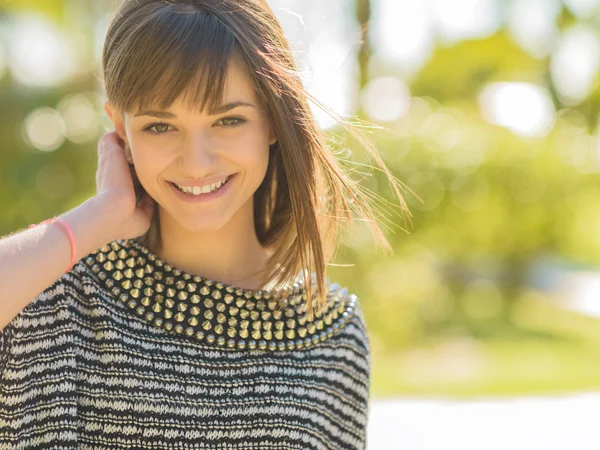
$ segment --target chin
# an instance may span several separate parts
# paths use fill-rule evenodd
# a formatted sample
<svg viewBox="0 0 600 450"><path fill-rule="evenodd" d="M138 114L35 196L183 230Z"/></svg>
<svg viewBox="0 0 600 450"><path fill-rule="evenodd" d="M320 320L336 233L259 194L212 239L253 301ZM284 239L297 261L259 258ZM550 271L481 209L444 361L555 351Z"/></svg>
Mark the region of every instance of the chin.
<svg viewBox="0 0 600 450"><path fill-rule="evenodd" d="M196 220L184 221L180 221L181 226L187 229L191 232L199 233L202 232L212 232L220 230L226 226L230 219L229 217L225 217L220 215L218 216L208 217L204 217L200 219Z"/></svg>

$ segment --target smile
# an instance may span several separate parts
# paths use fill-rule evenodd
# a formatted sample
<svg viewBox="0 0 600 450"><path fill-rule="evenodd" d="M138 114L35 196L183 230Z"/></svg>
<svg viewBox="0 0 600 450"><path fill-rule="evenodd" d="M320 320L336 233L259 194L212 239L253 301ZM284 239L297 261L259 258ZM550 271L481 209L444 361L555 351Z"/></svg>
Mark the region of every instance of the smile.
<svg viewBox="0 0 600 450"><path fill-rule="evenodd" d="M189 187L186 192L182 191L174 182L167 182L176 196L178 198L187 202L198 203L210 201L218 198L226 194L233 182L237 174L233 174L216 183L202 187ZM201 192L205 190L208 192Z"/></svg>
<svg viewBox="0 0 600 450"><path fill-rule="evenodd" d="M231 175L213 184L202 186L203 187L197 186L187 186L181 185L174 183L181 191L188 194L197 195L209 193L215 191L225 184L231 177Z"/></svg>

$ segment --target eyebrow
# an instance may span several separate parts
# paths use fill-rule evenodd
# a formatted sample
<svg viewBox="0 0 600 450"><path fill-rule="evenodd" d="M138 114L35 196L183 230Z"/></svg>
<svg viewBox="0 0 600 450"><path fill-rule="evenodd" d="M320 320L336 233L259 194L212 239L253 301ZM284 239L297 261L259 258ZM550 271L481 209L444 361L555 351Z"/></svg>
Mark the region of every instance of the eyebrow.
<svg viewBox="0 0 600 450"><path fill-rule="evenodd" d="M240 101L235 101L220 106L210 113L213 115L221 114L238 107L249 107L253 108L258 109L254 104L246 102ZM134 114L134 117L143 116L149 116L158 118L169 119L174 119L178 116L170 112L166 111L156 111L148 110Z"/></svg>

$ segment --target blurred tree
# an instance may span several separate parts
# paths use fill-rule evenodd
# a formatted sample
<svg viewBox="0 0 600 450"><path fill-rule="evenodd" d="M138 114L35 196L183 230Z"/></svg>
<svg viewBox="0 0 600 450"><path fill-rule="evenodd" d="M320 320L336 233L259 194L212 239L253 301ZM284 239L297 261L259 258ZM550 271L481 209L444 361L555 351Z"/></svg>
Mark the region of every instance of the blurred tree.
<svg viewBox="0 0 600 450"><path fill-rule="evenodd" d="M369 31L371 15L371 4L370 0L356 0L356 18L359 24L361 31L361 44L357 54L359 69L359 87L361 91L366 86L369 77L368 70L369 59L370 59L372 52L369 39Z"/></svg>
<svg viewBox="0 0 600 450"><path fill-rule="evenodd" d="M464 102L475 100L481 88L488 83L498 81L520 81L538 83L546 82L547 62L543 60L537 60L533 58L511 40L506 31L503 30L484 39L476 40L466 40L449 47L438 47L430 60L414 79L411 88L414 95L421 96L430 96L442 103L459 99Z"/></svg>
<svg viewBox="0 0 600 450"><path fill-rule="evenodd" d="M0 10L4 10L8 12L29 11L43 14L52 19L58 22L62 21L64 18L65 8L68 4L68 0L54 0L50 1L44 0L0 0Z"/></svg>

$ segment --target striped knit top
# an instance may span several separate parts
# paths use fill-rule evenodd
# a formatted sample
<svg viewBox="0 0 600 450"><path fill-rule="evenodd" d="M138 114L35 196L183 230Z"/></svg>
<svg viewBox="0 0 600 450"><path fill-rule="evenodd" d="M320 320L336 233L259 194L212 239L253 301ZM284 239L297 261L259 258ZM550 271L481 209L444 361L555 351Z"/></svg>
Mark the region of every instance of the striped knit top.
<svg viewBox="0 0 600 450"><path fill-rule="evenodd" d="M370 366L369 336L357 297L328 279L327 305L308 320L306 313L306 299L302 282L278 291L250 291L189 274L167 264L134 238L114 241L86 256L26 306L4 329L0 330L0 449L151 449L365 449L369 410Z"/></svg>

